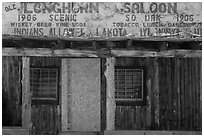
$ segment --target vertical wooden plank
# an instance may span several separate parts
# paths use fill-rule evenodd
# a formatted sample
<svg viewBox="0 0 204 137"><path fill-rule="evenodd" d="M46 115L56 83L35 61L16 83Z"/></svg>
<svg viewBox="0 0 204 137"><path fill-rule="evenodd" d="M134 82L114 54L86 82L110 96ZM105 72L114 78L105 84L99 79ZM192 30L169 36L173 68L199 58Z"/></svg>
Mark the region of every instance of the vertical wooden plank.
<svg viewBox="0 0 204 137"><path fill-rule="evenodd" d="M61 65L61 75L62 73L61 80L61 96L62 94L61 98L62 96L61 103L61 110L62 114L61 115L61 119L62 131L67 131L69 129L68 126L68 65L67 67L68 63L68 59L64 58L63 58L61 62L62 62Z"/></svg>
<svg viewBox="0 0 204 137"><path fill-rule="evenodd" d="M140 109L140 113L142 125L142 130L145 130L146 128L146 107L141 107Z"/></svg>
<svg viewBox="0 0 204 137"><path fill-rule="evenodd" d="M194 74L195 78L195 122L196 120L195 125L195 130L198 130L199 126L198 127L199 121L199 114L198 101L199 103L198 96L198 91L199 93L198 86L198 74L199 76L198 69L198 58L195 59L195 65L194 63L195 67L195 76Z"/></svg>
<svg viewBox="0 0 204 137"><path fill-rule="evenodd" d="M114 70L115 58L106 58L106 67L105 74L104 72L107 81L106 82L107 87L106 92L106 113L107 111L106 120L106 130L114 130L115 126L115 111L116 107L115 100L115 88L114 73L115 71Z"/></svg>
<svg viewBox="0 0 204 137"><path fill-rule="evenodd" d="M169 92L168 94L169 88L169 84L168 80L169 76L168 69L168 58L164 58L164 92L163 96L164 100L164 130L169 130L169 109L170 111L169 106L169 94L168 96Z"/></svg>
<svg viewBox="0 0 204 137"><path fill-rule="evenodd" d="M170 93L171 99L170 106L171 104L171 116L170 120L171 124L171 130L176 130L176 126L178 125L175 124L176 120L176 116L175 113L176 115L175 104L175 96L176 92L175 92L176 90L175 85L176 87L175 83L174 72L175 63L174 62L175 58L171 58L170 61L170 67L171 73L170 77L171 85L171 89Z"/></svg>
<svg viewBox="0 0 204 137"><path fill-rule="evenodd" d="M188 97L187 99L188 95L188 67L187 63L188 63L186 58L184 58L184 76L185 74L184 79L184 84L185 82L184 87L184 117L183 121L184 119L184 125L186 131L188 128L188 119L187 119L189 115L188 102Z"/></svg>
<svg viewBox="0 0 204 137"><path fill-rule="evenodd" d="M184 83L185 85L184 80L184 76L185 72L184 67L184 59L182 58L180 63L181 63L180 71L181 75L180 80L180 90L181 96L180 100L181 106L181 130L184 130L184 109L185 111L184 106L184 85L185 87Z"/></svg>
<svg viewBox="0 0 204 137"><path fill-rule="evenodd" d="M181 128L181 109L180 96L181 98L180 93L180 58L176 58L176 60L175 64L176 62L175 67L175 75L176 81L175 79L176 83L175 81L176 86L176 90L177 94L176 98L177 102L176 105L177 103L177 120L176 125L177 123L177 129L180 130Z"/></svg>
<svg viewBox="0 0 204 137"><path fill-rule="evenodd" d="M191 103L192 107L192 130L195 131L196 130L195 125L195 118L196 114L195 111L196 113L195 108L195 91L196 93L195 84L195 74L196 76L195 71L195 66L196 68L195 63L195 58L192 58L192 63L191 61L192 68L191 69L192 83L192 89L191 87L192 95L192 105Z"/></svg>
<svg viewBox="0 0 204 137"><path fill-rule="evenodd" d="M136 130L140 130L140 117L139 106L136 106Z"/></svg>
<svg viewBox="0 0 204 137"><path fill-rule="evenodd" d="M202 76L201 78L202 74L202 64L201 66L202 62L202 59L200 58L198 58L198 84L199 94L198 98L199 102L198 103L199 117L199 126L198 124L199 128L198 128L200 132L202 129L202 82L201 84L202 80Z"/></svg>
<svg viewBox="0 0 204 137"><path fill-rule="evenodd" d="M168 102L167 100L167 107L168 105L167 110L168 108L167 113L167 120L168 118L167 130L171 130L172 126L172 120L171 122L172 118L172 104L171 106L172 98L171 96L172 88L171 74L172 76L171 71L171 58L167 58L167 80L166 78L167 82L167 87L168 85L167 93L168 97L167 98Z"/></svg>
<svg viewBox="0 0 204 137"><path fill-rule="evenodd" d="M202 76L201 78L202 74L202 58L199 58L200 65L199 69L200 69L199 73L200 79L199 78L199 83L200 87L199 85L200 89L200 103L199 101L200 105L200 109L199 107L200 113L200 127L199 125L200 129L201 132L202 128Z"/></svg>
<svg viewBox="0 0 204 137"><path fill-rule="evenodd" d="M154 66L155 70L153 75L154 81L153 79L154 85L153 83L154 87L154 94L155 98L154 96L155 100L154 98L155 102L155 122L157 125L158 128L160 124L159 119L159 108L160 110L159 105L159 71L158 62L158 58L154 58Z"/></svg>
<svg viewBox="0 0 204 137"><path fill-rule="evenodd" d="M164 67L163 58L159 58L158 60L159 64L159 95L160 93L159 98L160 98L159 101L160 106L159 110L160 112L158 113L160 113L159 117L160 121L160 129L162 130L164 127L164 119L163 121L164 115L164 100L163 96L164 90L163 85L164 87L164 82L163 78L165 77L163 71L164 73Z"/></svg>
<svg viewBox="0 0 204 137"><path fill-rule="evenodd" d="M151 124L152 119L151 121L152 118L151 113L151 97L149 93L151 92L151 83L150 79L148 79L147 84L147 94L148 92L147 99L147 103L148 101L147 106L147 113L146 118L147 120L146 121L147 123L146 124L148 128L149 129L150 129L152 125Z"/></svg>
<svg viewBox="0 0 204 137"><path fill-rule="evenodd" d="M101 97L101 131L104 131L106 128L106 78L104 74L106 68L105 63L106 65L106 58L101 58L101 87L100 85L101 91L100 95ZM118 123L118 119L116 119L117 121Z"/></svg>
<svg viewBox="0 0 204 137"><path fill-rule="evenodd" d="M171 103L173 107L172 114L172 128L173 130L177 130L178 128L178 108L177 110L178 102L178 98L177 100L178 94L177 89L178 85L177 82L178 84L176 76L177 58L172 58L171 66L172 70L172 80L171 78L172 82L172 90L171 95L172 99L172 103Z"/></svg>
<svg viewBox="0 0 204 137"><path fill-rule="evenodd" d="M71 86L71 73L73 73L69 70L71 70L71 62L70 64L71 61L72 60L67 58L67 76L68 74L67 79L67 87L68 97L67 104L68 102L67 107L68 111L67 109L68 113L67 111L68 122L67 120L68 124L67 126L68 130L70 130L72 129L72 114L73 116L72 111L72 101Z"/></svg>
<svg viewBox="0 0 204 137"><path fill-rule="evenodd" d="M155 127L155 100L154 93L155 95L154 86L154 71L155 73L154 68L154 60L151 59L153 58L148 58L149 67L153 69L148 70L148 74L147 75L150 79L151 85L149 93L151 100L150 104L151 102L151 118L152 116L151 123L152 129L156 128Z"/></svg>
<svg viewBox="0 0 204 137"><path fill-rule="evenodd" d="M189 129L192 130L192 125L193 115L192 110L193 106L192 99L192 91L193 93L192 86L192 80L193 74L192 76L192 71L191 71L193 66L192 65L192 58L188 58L188 62L189 74L188 72L189 76L189 79L188 84L189 82L188 86L189 84L189 106L190 112L189 110L190 115L189 113L190 116L189 121Z"/></svg>
<svg viewBox="0 0 204 137"><path fill-rule="evenodd" d="M22 70L22 127L25 128L31 129L32 125L31 120L31 101L30 84L30 59L27 57L22 57L22 61L23 65Z"/></svg>
<svg viewBox="0 0 204 137"><path fill-rule="evenodd" d="M186 86L186 80L185 82L186 77L186 73L185 70L186 72L185 63L185 58L183 58L182 61L182 73L183 71L182 76L182 87L183 85L182 89L183 87L182 92L182 122L183 126L182 130L185 130L186 129L186 125L185 120L186 116L185 112L186 114L186 109L185 111L186 107L186 104L185 106L186 100L185 102L186 97L185 99L186 94L185 96Z"/></svg>

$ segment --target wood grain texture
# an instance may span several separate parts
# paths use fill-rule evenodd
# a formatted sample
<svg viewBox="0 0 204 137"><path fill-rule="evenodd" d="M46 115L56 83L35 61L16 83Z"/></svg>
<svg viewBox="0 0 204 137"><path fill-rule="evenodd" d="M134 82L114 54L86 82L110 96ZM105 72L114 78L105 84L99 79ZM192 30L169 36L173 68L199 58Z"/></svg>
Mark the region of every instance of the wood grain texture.
<svg viewBox="0 0 204 137"><path fill-rule="evenodd" d="M106 93L106 130L114 130L115 126L115 110L116 106L115 101L115 88L114 84L115 86L114 79L114 67L115 59L113 58L107 58L106 61L106 69L104 73L104 74L106 78L106 86L107 84Z"/></svg>
<svg viewBox="0 0 204 137"><path fill-rule="evenodd" d="M38 104L32 101L31 113L31 117L32 125L31 134L58 134L62 127L61 128L61 124L60 115L61 115L60 110L60 102L62 101L61 98L61 94L59 84L58 82L58 98L57 103L54 104L50 103L49 105L41 103L38 103ZM59 68L59 74L61 74L61 58L57 57L29 57L30 59L30 67L52 67ZM60 78L61 77L57 78L60 79Z"/></svg>
<svg viewBox="0 0 204 137"><path fill-rule="evenodd" d="M34 48L36 49L30 48L23 48L19 49L13 48L3 48L2 51L2 55L5 56L35 56L62 57L113 57L111 56L120 57L185 57L183 58L192 57L202 57L202 51L200 50L165 50L157 51L139 50L132 50L122 49L118 50L114 49L98 50L87 50L67 49L55 49L41 48ZM113 48L111 46L114 44L108 44L110 45L109 48ZM106 43L110 43L112 42L108 42Z"/></svg>
<svg viewBox="0 0 204 137"><path fill-rule="evenodd" d="M162 131L145 130L136 130L138 131L130 130L118 130L116 131L106 131L105 130L104 135L202 135L202 131L164 131L160 130Z"/></svg>
<svg viewBox="0 0 204 137"><path fill-rule="evenodd" d="M147 102L146 106L116 106L116 122L115 124L116 130L140 130L144 129L161 130L172 130L195 131L201 131L201 110L200 106L201 98L201 90L200 86L201 80L201 58L141 58L124 58L116 58L116 66L129 66L134 65L141 66L145 66L148 68L146 76L147 96ZM159 64L157 65L156 61L157 59ZM149 125L147 121L151 121ZM159 96L157 97L157 93ZM157 83L158 78L158 85Z"/></svg>
<svg viewBox="0 0 204 137"><path fill-rule="evenodd" d="M196 123L200 124L202 122L198 119L202 119L196 111L200 111L199 107L195 105L195 101L199 101L202 100L195 96L201 92L195 85L196 83L200 83L200 79L198 78L201 74L198 70L198 66L200 66L196 63L201 62L199 58L182 58L180 59L176 58L168 59L167 62L165 58L161 58L159 62L161 68L160 71L167 70L166 76L164 73L160 73L160 103L160 110L161 114L160 116L161 128L167 130L165 129L174 130L183 130L188 131L186 130L195 131L199 131L200 126L193 124ZM168 94L169 98L166 98L165 94L166 86L168 87ZM164 82L161 81L171 81L171 83L167 82L162 83ZM170 89L168 85L172 85ZM162 102L165 98L166 102ZM166 116L165 112L168 112ZM167 64L171 63L171 65ZM169 67L164 67L167 66ZM195 118L198 117L200 118Z"/></svg>
<svg viewBox="0 0 204 137"><path fill-rule="evenodd" d="M5 126L22 126L22 96L21 98L22 92L22 87L21 82L22 78L21 74L22 68L22 61L21 57L12 57L10 57L6 56L2 57L2 125Z"/></svg>
<svg viewBox="0 0 204 137"><path fill-rule="evenodd" d="M58 106L54 105L32 105L32 124L33 122L32 130L31 134L38 134L36 135L45 134L58 134L59 132L60 125L59 125L58 121L60 121L60 117L58 113Z"/></svg>
<svg viewBox="0 0 204 137"><path fill-rule="evenodd" d="M105 66L106 62L106 58L101 58L101 95L100 93L101 99L101 131L107 130L106 129L106 78L104 74L104 73L106 69L106 64Z"/></svg>
<svg viewBox="0 0 204 137"><path fill-rule="evenodd" d="M32 125L31 120L31 100L30 83L30 59L27 57L22 57L22 61L23 65L22 70L22 127L25 128L31 129Z"/></svg>
<svg viewBox="0 0 204 137"><path fill-rule="evenodd" d="M6 34L2 36L4 40L5 39L18 40L26 39L37 40L57 40L61 39L59 40L76 41L108 41L106 40L113 41L120 41L132 39L133 40L150 41L173 41L173 42L177 41L181 42L179 41L202 41L202 38L200 37L193 39L187 39L189 38L182 39L168 38L170 37L157 36L149 38L150 37L146 38L142 38L126 36L120 37L98 37L86 38L80 37L82 38L78 37L77 38L73 37L69 37L63 38L49 36L49 37L42 36L40 37L22 36L19 36L7 35Z"/></svg>
<svg viewBox="0 0 204 137"><path fill-rule="evenodd" d="M29 129L18 127L3 127L2 130L2 135L29 135Z"/></svg>

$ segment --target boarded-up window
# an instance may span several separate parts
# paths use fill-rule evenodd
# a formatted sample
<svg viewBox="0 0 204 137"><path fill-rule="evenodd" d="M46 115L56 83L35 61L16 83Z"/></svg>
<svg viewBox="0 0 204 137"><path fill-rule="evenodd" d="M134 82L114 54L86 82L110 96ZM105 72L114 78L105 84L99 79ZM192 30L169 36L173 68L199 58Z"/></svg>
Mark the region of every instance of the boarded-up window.
<svg viewBox="0 0 204 137"><path fill-rule="evenodd" d="M119 104L124 104L122 105L129 104L127 105L133 104L135 105L140 104L144 102L144 70L139 68L130 68L120 67L116 67L115 70L115 86L116 88L115 93L116 103Z"/></svg>
<svg viewBox="0 0 204 137"><path fill-rule="evenodd" d="M43 100L47 102L52 101L57 101L58 95L58 69L56 68L31 68L30 71L30 79L31 85L32 99L33 101L37 101L38 99L38 102Z"/></svg>

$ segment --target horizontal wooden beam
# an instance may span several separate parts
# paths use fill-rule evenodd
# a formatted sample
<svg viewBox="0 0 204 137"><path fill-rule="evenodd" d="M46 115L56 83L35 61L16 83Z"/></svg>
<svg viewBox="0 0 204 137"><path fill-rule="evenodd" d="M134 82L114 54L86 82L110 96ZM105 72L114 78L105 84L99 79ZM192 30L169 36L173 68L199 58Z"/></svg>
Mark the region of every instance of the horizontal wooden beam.
<svg viewBox="0 0 204 137"><path fill-rule="evenodd" d="M2 135L29 135L29 129L18 127L2 127Z"/></svg>
<svg viewBox="0 0 204 137"><path fill-rule="evenodd" d="M202 50L165 50L157 51L139 50L131 50L123 49L125 50L120 49L116 50L85 50L65 49L58 49L54 50L46 48L18 48L20 49L14 48L3 48L2 51L2 55L5 56L36 56L61 57L182 57L186 58L191 57L202 57Z"/></svg>
<svg viewBox="0 0 204 137"><path fill-rule="evenodd" d="M98 56L96 51L86 50L81 50L65 49L60 49L54 50L46 48L34 48L36 49L30 48L23 48L19 49L13 48L3 48L2 51L3 56L48 56L65 57L98 57Z"/></svg>
<svg viewBox="0 0 204 137"><path fill-rule="evenodd" d="M169 50L153 51L148 51L144 50L146 51L140 50L111 50L112 55L118 57L182 57L186 58L191 57L202 57L202 50Z"/></svg>
<svg viewBox="0 0 204 137"><path fill-rule="evenodd" d="M104 131L104 135L202 135L202 131L160 131L144 130L114 130L116 131L112 130L114 131Z"/></svg>
<svg viewBox="0 0 204 137"><path fill-rule="evenodd" d="M27 36L9 35L2 35L2 39L5 39L10 40L8 39L17 40L27 39L34 40L53 40L51 41L57 40L74 41L120 41L127 40L150 41L171 41L175 42L175 41L179 42L186 41L202 41L202 37L190 38L176 38L164 36L159 36L141 37L134 37L130 36L118 37L89 37L91 38L83 37L60 37L42 36Z"/></svg>

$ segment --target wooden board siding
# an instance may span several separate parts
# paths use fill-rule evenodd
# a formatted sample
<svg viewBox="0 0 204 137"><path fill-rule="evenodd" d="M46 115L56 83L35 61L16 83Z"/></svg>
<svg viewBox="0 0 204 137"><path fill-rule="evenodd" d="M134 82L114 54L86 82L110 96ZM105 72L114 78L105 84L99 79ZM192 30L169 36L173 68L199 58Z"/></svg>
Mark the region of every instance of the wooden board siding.
<svg viewBox="0 0 204 137"><path fill-rule="evenodd" d="M29 129L20 127L2 127L2 135L29 135Z"/></svg>
<svg viewBox="0 0 204 137"><path fill-rule="evenodd" d="M22 101L21 97L22 93L21 79L22 79L21 75L22 63L21 57L11 57L3 56L2 59L2 125L5 126L21 126L22 124L22 117L21 119L22 111L21 107L22 105Z"/></svg>
<svg viewBox="0 0 204 137"><path fill-rule="evenodd" d="M54 105L32 105L32 121L33 127L32 125L32 130L31 134L58 134L59 132L59 124L60 118L58 110L58 106Z"/></svg>
<svg viewBox="0 0 204 137"><path fill-rule="evenodd" d="M146 106L116 106L116 120L115 124L116 130L164 130L201 131L202 126L201 125L202 118L201 107L201 58L116 58L116 66L131 66L133 65L146 67L146 83L147 101ZM158 81L158 85L157 82L154 81Z"/></svg>
<svg viewBox="0 0 204 137"><path fill-rule="evenodd" d="M30 66L33 67L60 67L61 65L61 58L57 57L30 57L30 64L31 62Z"/></svg>
<svg viewBox="0 0 204 137"><path fill-rule="evenodd" d="M107 130L106 129L106 78L104 74L104 73L106 69L106 58L101 58L101 83L100 87L101 91L100 97L101 95L101 131Z"/></svg>
<svg viewBox="0 0 204 137"><path fill-rule="evenodd" d="M30 83L30 58L26 57L22 57L22 65L23 63L22 70L22 127L24 128L28 128L30 130L32 126L31 119L31 100Z"/></svg>
<svg viewBox="0 0 204 137"><path fill-rule="evenodd" d="M115 126L116 130L134 130L157 129L158 125L156 121L158 121L155 112L157 103L155 102L156 98L155 94L158 92L154 86L155 75L157 63L156 64L157 58L136 58L132 57L130 58L116 58L116 62L115 66L139 66L146 67L146 76L145 91L147 95L146 100L146 105L144 106L116 106L116 117Z"/></svg>
<svg viewBox="0 0 204 137"><path fill-rule="evenodd" d="M60 113L60 107L62 107L58 104L53 104L52 103L48 104L38 104L34 103L36 104L32 104L31 109L31 115L32 127L31 134L58 134L61 129L60 118L61 114ZM30 67L58 67L60 71L61 63L61 58L53 57L30 57ZM58 87L58 102L60 102L61 102L60 97L61 99L60 88L61 87Z"/></svg>
<svg viewBox="0 0 204 137"><path fill-rule="evenodd" d="M200 81L199 77L201 76L201 72L199 71L201 64L201 58L160 58L159 60L160 72L159 76L160 86L160 124L161 122L160 128L163 130L184 130L201 131L201 123L202 119L199 106L201 100L200 99L201 88Z"/></svg>

